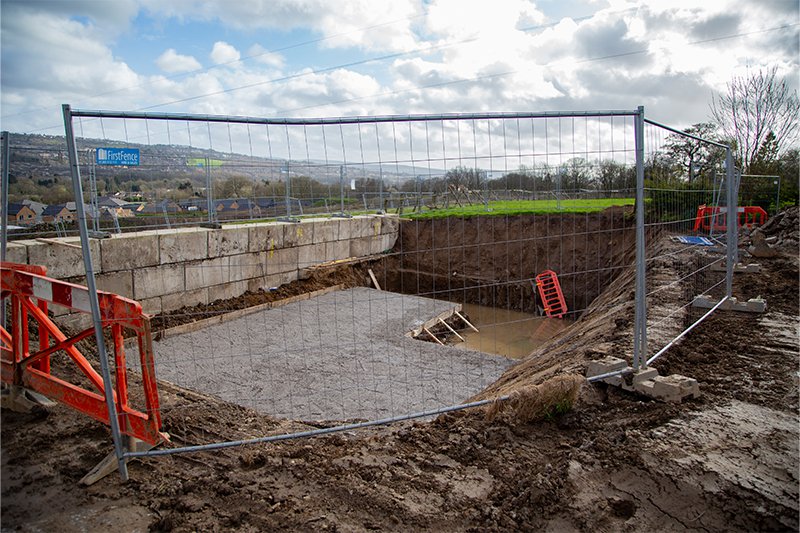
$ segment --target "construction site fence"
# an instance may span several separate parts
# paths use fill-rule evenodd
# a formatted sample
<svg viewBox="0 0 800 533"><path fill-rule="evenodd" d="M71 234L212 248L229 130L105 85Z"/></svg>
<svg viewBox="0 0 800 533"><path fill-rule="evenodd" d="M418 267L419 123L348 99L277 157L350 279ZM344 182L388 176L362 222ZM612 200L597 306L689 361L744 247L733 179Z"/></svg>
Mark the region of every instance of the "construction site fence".
<svg viewBox="0 0 800 533"><path fill-rule="evenodd" d="M251 184L259 175L271 183L286 182L283 194L248 196L260 210L238 211L239 220L276 219L291 223L303 216L346 215L381 212L404 215L425 210L470 206L493 215L468 228L468 219L414 219L401 225L395 245L377 255L371 282L387 290L359 289L319 292L318 297L294 298L261 306L266 313L241 312L243 330L231 320L181 337L176 346L168 336L154 343L156 374L169 381L270 415L293 420L350 420L315 429L237 439L188 442L145 452L127 449L115 417L109 418L122 478L128 477L124 461L132 457L198 451L323 434L429 416L486 404L463 402L493 382L513 362L506 358L441 345L435 331L467 337L469 328L459 312L467 304L490 310L490 327L534 327L512 311L544 312L537 290L537 275L551 270L561 282L564 322L578 319L602 291L625 271L635 269L635 303L630 344L623 352L634 370L642 370L711 313L706 308L699 317L692 305L696 295L710 296L712 311L731 294L732 266L736 262L737 226L714 223L721 209L737 211L737 177L729 147L644 118L644 109L600 111L387 116L292 119L81 110L63 109L69 161L88 292L95 329L103 331L90 248L92 194L84 194L87 171L96 178L105 170L87 168L87 155L101 148L141 144L141 159L149 171L188 173L186 160L196 161L194 181L204 180L206 198L199 198L196 217L209 225L227 221L215 195L232 176L224 171L226 161L248 168ZM697 143L716 158L715 172L687 178L661 165L675 139ZM514 217L491 212L493 204L521 200L548 201L546 210L522 231L516 231ZM239 259L238 268L261 268L267 273L298 258L277 249ZM320 194L298 194L302 178L317 172L332 185ZM310 247L337 249L329 230L303 236ZM171 228L195 224L168 210L151 216ZM693 233L700 205L712 206L710 230ZM205 310L188 309L171 317L203 324ZM203 276L218 276L224 265L208 260L197 267ZM99 357L113 367L100 333L96 338ZM439 179L439 191L424 189L431 179ZM371 223L377 236L383 220L378 215ZM112 397L108 399L108 412L120 412ZM351 190L369 181L373 190ZM167 421L173 412L162 407L161 418Z"/></svg>

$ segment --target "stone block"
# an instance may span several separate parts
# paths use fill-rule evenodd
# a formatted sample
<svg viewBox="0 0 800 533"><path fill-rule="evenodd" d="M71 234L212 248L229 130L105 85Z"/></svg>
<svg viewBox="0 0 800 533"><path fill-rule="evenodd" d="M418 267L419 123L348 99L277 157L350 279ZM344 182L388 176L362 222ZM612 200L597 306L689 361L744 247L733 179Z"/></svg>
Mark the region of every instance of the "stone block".
<svg viewBox="0 0 800 533"><path fill-rule="evenodd" d="M377 236L381 234L382 221L382 217L373 216L370 221L371 229L370 236Z"/></svg>
<svg viewBox="0 0 800 533"><path fill-rule="evenodd" d="M297 268L302 269L325 262L326 260L326 254L325 243L317 244L297 247L298 253Z"/></svg>
<svg viewBox="0 0 800 533"><path fill-rule="evenodd" d="M316 244L331 242L338 239L338 221L330 219L322 219L313 221L313 235L312 242Z"/></svg>
<svg viewBox="0 0 800 533"><path fill-rule="evenodd" d="M372 244L372 239L369 237L362 237L358 238L354 238L350 240L350 257L362 257L367 256L371 254Z"/></svg>
<svg viewBox="0 0 800 533"><path fill-rule="evenodd" d="M208 288L208 302L212 303L218 300L225 300L237 297L245 293L248 289L248 281L239 281L213 286Z"/></svg>
<svg viewBox="0 0 800 533"><path fill-rule="evenodd" d="M144 313L154 315L162 313L162 305L160 297L139 300L139 302L142 306Z"/></svg>
<svg viewBox="0 0 800 533"><path fill-rule="evenodd" d="M26 241L28 264L47 266L47 276L60 279L71 277L81 276L85 274L85 268L83 262L82 249L73 247L74 245L80 246L80 238L65 238L61 239L52 239L52 242L47 243L39 241ZM101 263L101 258L99 240L90 239L89 246L95 271L99 270ZM56 243L67 243L73 246L66 246Z"/></svg>
<svg viewBox="0 0 800 533"><path fill-rule="evenodd" d="M638 388L642 383L651 381L658 376L658 371L654 368L648 368L646 369L637 371L627 375L623 378L621 383L606 381L608 383L620 386L624 389L630 391L638 391ZM614 378L608 378L613 380Z"/></svg>
<svg viewBox="0 0 800 533"><path fill-rule="evenodd" d="M260 276L266 275L266 258L269 252L260 252L258 253L249 253L236 255L229 257L229 280L232 282L242 281Z"/></svg>
<svg viewBox="0 0 800 533"><path fill-rule="evenodd" d="M257 252L273 250L284 247L285 224L279 223L260 223L248 227L249 234L248 241L248 251L252 253Z"/></svg>
<svg viewBox="0 0 800 533"><path fill-rule="evenodd" d="M673 374L668 376L657 376L652 380L643 382L637 386L637 390L647 395L660 400L671 403L678 403L687 398L697 398L700 394L699 386L696 380L682 375Z"/></svg>
<svg viewBox="0 0 800 533"><path fill-rule="evenodd" d="M162 233L158 236L160 251L160 264L184 262L187 261L204 259L208 257L208 248L209 230L202 228L193 228L189 229L178 229Z"/></svg>
<svg viewBox="0 0 800 533"><path fill-rule="evenodd" d="M289 247L307 245L313 243L313 223L305 222L301 222L299 223L288 224L284 226L284 246Z"/></svg>
<svg viewBox="0 0 800 533"><path fill-rule="evenodd" d="M397 234L384 234L379 237L381 242L380 247L382 252L390 250L394 247L397 240Z"/></svg>
<svg viewBox="0 0 800 533"><path fill-rule="evenodd" d="M208 257L212 258L249 252L249 227L242 225L228 226L215 230L208 231Z"/></svg>
<svg viewBox="0 0 800 533"><path fill-rule="evenodd" d="M133 271L118 271L120 272L99 273L95 277L96 286L98 290L109 292L125 297L134 299L133 275Z"/></svg>
<svg viewBox="0 0 800 533"><path fill-rule="evenodd" d="M337 218L332 220L336 221L338 225L336 239L340 241L349 241L353 233L353 227L354 223L352 218Z"/></svg>
<svg viewBox="0 0 800 533"><path fill-rule="evenodd" d="M385 235L389 235L392 234L397 235L399 231L399 223L400 225L399 217L393 215L391 216L387 215L382 218L381 233Z"/></svg>
<svg viewBox="0 0 800 533"><path fill-rule="evenodd" d="M16 242L8 242L6 252L6 261L21 264L28 264L28 259L27 248L24 244L20 244Z"/></svg>
<svg viewBox="0 0 800 533"><path fill-rule="evenodd" d="M325 256L327 261L334 261L350 258L350 243L347 241L333 241L325 244L326 248Z"/></svg>
<svg viewBox="0 0 800 533"><path fill-rule="evenodd" d="M745 302L739 302L736 297L730 297L718 308L725 311L735 311L753 313L762 313L766 311L767 304L765 300L761 298L752 298ZM700 295L695 297L691 306L700 308L709 309L715 306L718 303L708 295Z"/></svg>
<svg viewBox="0 0 800 533"><path fill-rule="evenodd" d="M287 248L276 250L272 253L268 252L266 260L267 270L266 275L272 275L287 272L297 272L299 255L298 247Z"/></svg>
<svg viewBox="0 0 800 533"><path fill-rule="evenodd" d="M171 294L166 294L161 297L162 312L174 311L181 308L207 304L209 300L209 291L205 288L192 290Z"/></svg>
<svg viewBox="0 0 800 533"><path fill-rule="evenodd" d="M134 299L139 300L161 296L166 294L183 292L185 288L185 276L183 264L170 264L144 268L140 268L133 271L133 291Z"/></svg>
<svg viewBox="0 0 800 533"><path fill-rule="evenodd" d="M123 270L136 269L160 264L159 249L159 235L155 232L140 232L135 234L127 234L115 235L110 238L99 240L100 245L102 260L102 271L107 272Z"/></svg>
<svg viewBox="0 0 800 533"><path fill-rule="evenodd" d="M622 370L628 368L628 364L625 360L611 356L607 356L607 357L589 362L586 373L586 377L588 378Z"/></svg>
<svg viewBox="0 0 800 533"><path fill-rule="evenodd" d="M186 290L193 290L229 282L230 276L229 257L220 257L201 261L187 262L185 265Z"/></svg>

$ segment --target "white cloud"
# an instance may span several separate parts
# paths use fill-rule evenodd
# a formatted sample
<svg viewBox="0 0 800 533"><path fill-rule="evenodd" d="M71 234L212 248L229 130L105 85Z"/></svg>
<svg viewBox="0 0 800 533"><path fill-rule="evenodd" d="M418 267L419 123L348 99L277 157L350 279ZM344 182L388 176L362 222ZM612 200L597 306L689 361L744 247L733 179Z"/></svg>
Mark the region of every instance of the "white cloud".
<svg viewBox="0 0 800 533"><path fill-rule="evenodd" d="M288 30L299 28L309 29L327 39L319 44L323 47L358 47L369 50L405 50L415 47L416 41L412 26L422 10L419 0L395 0L378 4L371 0L238 0L234 2L209 2L205 0L141 0L142 4L153 14L181 19L218 20L228 27L241 30L273 29Z"/></svg>
<svg viewBox="0 0 800 533"><path fill-rule="evenodd" d="M169 48L155 60L157 66L163 71L169 73L180 73L200 69L201 65L193 56L178 54L175 49Z"/></svg>
<svg viewBox="0 0 800 533"><path fill-rule="evenodd" d="M218 41L214 43L210 56L209 56L214 64L224 64L238 61L240 58L240 53L235 47L223 41Z"/></svg>
<svg viewBox="0 0 800 533"><path fill-rule="evenodd" d="M574 20L566 18L547 28L528 29L545 21L544 3L516 0L477 2L403 0L377 5L372 1L288 0L223 2L127 0L115 12L108 2L4 2L2 22L2 86L3 126L14 131L28 131L60 123L59 103L67 102L86 108L135 109L151 107L167 111L271 116L277 113L305 116L437 112L631 108L643 103L652 117L678 126L706 120L711 91L723 89L732 76L776 64L796 88L798 63L797 28L692 44L725 35L750 32L797 20L797 3L730 0L701 4L697 0L616 2L587 19ZM179 54L168 41L156 54L139 58L114 56L119 41L140 38L132 21L148 18L148 14L170 23L200 21L221 31L179 45L180 50L209 50L212 63L236 65L184 74L202 68L196 56ZM279 54L255 43L296 42L296 34L324 40ZM396 59L315 72L309 67L321 68L382 55L389 51L411 51ZM157 65L163 74L147 76L130 65ZM336 56L336 48L347 48L345 55ZM237 38L224 38L236 29Z"/></svg>
<svg viewBox="0 0 800 533"><path fill-rule="evenodd" d="M258 62L271 67L280 68L285 65L285 58L281 54L274 52L270 52L259 44L255 44L249 48L247 52L247 58L250 58Z"/></svg>

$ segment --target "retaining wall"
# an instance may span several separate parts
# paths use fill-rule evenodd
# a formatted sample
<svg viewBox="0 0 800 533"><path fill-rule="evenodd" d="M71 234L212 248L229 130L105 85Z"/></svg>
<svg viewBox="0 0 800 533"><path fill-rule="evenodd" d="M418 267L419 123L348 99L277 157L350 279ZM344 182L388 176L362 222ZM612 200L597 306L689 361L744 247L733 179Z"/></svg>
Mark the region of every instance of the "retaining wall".
<svg viewBox="0 0 800 533"><path fill-rule="evenodd" d="M298 223L282 223L278 222L224 225L221 229L193 228L155 230L121 234L104 239L90 239L90 246L98 289L122 295L141 302L147 313L158 313L239 296L247 291L276 287L296 280L305 268L324 262L373 255L392 248L397 240L399 221L395 216L366 215L349 218L328 218L304 219ZM47 266L49 276L85 285L84 269L79 237L54 239L24 240L8 242L7 261Z"/></svg>

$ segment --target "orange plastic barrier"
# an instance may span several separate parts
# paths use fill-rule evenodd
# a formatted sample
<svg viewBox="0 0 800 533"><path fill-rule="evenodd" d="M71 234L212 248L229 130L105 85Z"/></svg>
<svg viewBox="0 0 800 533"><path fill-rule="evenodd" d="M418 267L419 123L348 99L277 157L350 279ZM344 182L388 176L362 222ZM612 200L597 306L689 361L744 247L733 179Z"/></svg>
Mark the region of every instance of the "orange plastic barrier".
<svg viewBox="0 0 800 533"><path fill-rule="evenodd" d="M0 288L3 298L9 298L11 310L10 332L0 327L0 376L3 382L26 387L80 411L104 423L109 424L109 415L105 399L103 379L76 346L78 342L94 335L94 327L88 328L68 338L50 318L47 312L48 304L58 305L76 312L91 313L88 288L46 277L46 268L5 262L0 264ZM121 432L152 444L167 440L167 435L160 432L161 424L158 393L154 365L149 317L143 313L140 303L114 294L98 291L103 328L110 328L114 349L115 372L114 397ZM145 412L139 411L129 405L127 372L123 335L125 329L135 332L138 344L144 393ZM65 352L91 384L94 391L51 375L50 356L59 351ZM38 326L38 348L31 352L28 326L31 317Z"/></svg>
<svg viewBox="0 0 800 533"><path fill-rule="evenodd" d="M553 270L547 270L537 275L535 279L539 294L544 305L544 310L548 317L553 318L562 318L567 311L567 308L557 275Z"/></svg>
<svg viewBox="0 0 800 533"><path fill-rule="evenodd" d="M712 225L714 231L725 231L727 228L727 207L711 207L704 205L699 205L693 230L696 232L703 230L707 231L712 230ZM756 225L763 225L769 217L762 207L754 206L743 206L737 208L738 222L739 227L745 226L750 227Z"/></svg>

